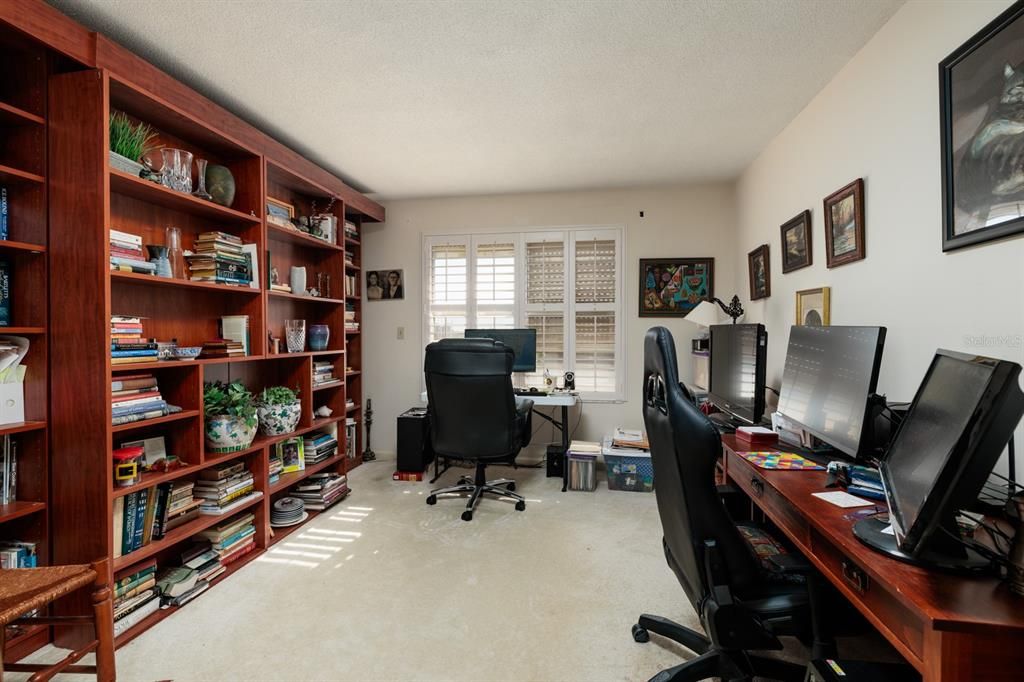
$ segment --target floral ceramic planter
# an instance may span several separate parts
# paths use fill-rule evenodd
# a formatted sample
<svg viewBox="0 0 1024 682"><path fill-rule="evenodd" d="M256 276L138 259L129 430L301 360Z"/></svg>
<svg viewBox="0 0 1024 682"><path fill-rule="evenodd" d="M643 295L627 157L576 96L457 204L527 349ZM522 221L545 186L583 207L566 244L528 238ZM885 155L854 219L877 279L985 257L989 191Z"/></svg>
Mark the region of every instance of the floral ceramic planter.
<svg viewBox="0 0 1024 682"><path fill-rule="evenodd" d="M261 433L267 436L274 436L286 434L292 432L296 429L301 413L301 401L295 401L294 403L259 406L257 410L259 421L259 428Z"/></svg>
<svg viewBox="0 0 1024 682"><path fill-rule="evenodd" d="M255 438L257 431L257 425L248 426L243 418L230 416L211 416L206 418L206 428L205 433L207 446L211 453L225 453L238 451L248 448Z"/></svg>

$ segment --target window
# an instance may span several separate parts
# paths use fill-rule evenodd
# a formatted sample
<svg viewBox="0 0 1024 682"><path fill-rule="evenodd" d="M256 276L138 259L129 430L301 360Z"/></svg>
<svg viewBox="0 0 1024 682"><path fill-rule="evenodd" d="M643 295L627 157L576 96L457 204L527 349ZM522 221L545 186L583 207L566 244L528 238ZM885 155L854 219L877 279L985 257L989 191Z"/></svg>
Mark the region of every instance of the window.
<svg viewBox="0 0 1024 682"><path fill-rule="evenodd" d="M529 231L516 234L474 235L426 237L424 247L427 301L425 306L424 337L427 343L446 337L461 337L466 328L531 328L537 331L537 370L515 378L518 385L543 387L545 370L557 378L570 369L576 374L576 386L584 398L594 400L620 400L624 398L624 374L622 324L622 228L591 229L575 228L555 231Z"/></svg>

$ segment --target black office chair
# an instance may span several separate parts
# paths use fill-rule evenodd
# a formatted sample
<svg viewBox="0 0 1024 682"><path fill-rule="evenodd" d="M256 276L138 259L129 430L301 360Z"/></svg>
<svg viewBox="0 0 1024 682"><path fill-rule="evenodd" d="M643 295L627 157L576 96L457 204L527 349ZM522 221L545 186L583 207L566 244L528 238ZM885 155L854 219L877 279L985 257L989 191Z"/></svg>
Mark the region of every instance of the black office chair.
<svg viewBox="0 0 1024 682"><path fill-rule="evenodd" d="M715 676L729 681L757 676L785 680L803 680L806 668L749 652L782 649L778 635L795 635L812 644L815 654L831 654L832 646L814 625L817 599L812 567L800 556L789 552L768 534L753 525L739 525L729 517L714 478L715 463L721 452L720 435L710 420L686 396L679 382L674 341L668 329L656 327L649 330L645 338L643 414L650 445L655 478L655 494L664 532L663 543L666 559L699 616L707 636L666 619L644 613L632 628L635 641L648 642L650 631L668 638L699 654L696 658L661 672L651 679L660 682L707 679Z"/></svg>
<svg viewBox="0 0 1024 682"><path fill-rule="evenodd" d="M427 504L435 505L438 495L469 493L469 499L461 519L470 521L478 499L485 493L516 499L516 510L525 511L525 498L514 493L516 484L512 479L485 480L486 463L514 463L516 454L530 442L532 401L521 401L517 407L511 378L514 356L513 349L490 339L445 339L427 346L424 369L427 389L432 443L435 455L476 462L475 478L461 477L457 485L434 490L427 498Z"/></svg>

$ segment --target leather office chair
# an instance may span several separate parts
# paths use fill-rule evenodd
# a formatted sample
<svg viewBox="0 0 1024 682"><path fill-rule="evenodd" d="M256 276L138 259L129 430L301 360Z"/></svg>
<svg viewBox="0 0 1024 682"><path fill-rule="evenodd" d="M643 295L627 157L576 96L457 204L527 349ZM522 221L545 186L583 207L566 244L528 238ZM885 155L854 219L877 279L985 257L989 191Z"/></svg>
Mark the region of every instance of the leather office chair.
<svg viewBox="0 0 1024 682"><path fill-rule="evenodd" d="M664 534L663 543L666 559L701 620L706 636L663 618L644 614L632 628L635 641L648 642L650 631L668 638L699 654L696 658L662 672L651 679L659 682L706 679L714 676L729 680L758 676L786 680L803 680L806 668L749 652L783 648L777 635L796 635L806 642L814 640L814 653L832 655L830 645L814 625L817 593L813 570L803 558L789 553L769 535L752 525L738 525L729 516L714 480L714 467L721 452L720 434L709 419L685 395L679 382L674 341L668 329L656 327L649 330L645 338L643 411L655 474L655 494Z"/></svg>
<svg viewBox="0 0 1024 682"><path fill-rule="evenodd" d="M438 495L469 493L469 499L461 519L470 521L478 499L486 493L515 499L517 511L525 511L525 498L514 493L516 483L511 479L485 480L486 463L506 462L514 464L515 455L530 442L532 401L522 401L517 405L511 381L514 351L503 344L489 339L444 339L427 346L424 367L431 424L431 441L436 456L476 461L475 478L461 477L457 485L433 490L426 500L428 504L435 505Z"/></svg>

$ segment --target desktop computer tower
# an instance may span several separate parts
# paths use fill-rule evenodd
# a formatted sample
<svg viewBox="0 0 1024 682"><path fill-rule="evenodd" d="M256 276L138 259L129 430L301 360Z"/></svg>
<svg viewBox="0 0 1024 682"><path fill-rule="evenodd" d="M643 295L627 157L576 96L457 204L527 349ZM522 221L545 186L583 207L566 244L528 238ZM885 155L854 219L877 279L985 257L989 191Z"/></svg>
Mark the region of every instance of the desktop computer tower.
<svg viewBox="0 0 1024 682"><path fill-rule="evenodd" d="M430 425L429 418L426 408L411 408L397 417L397 470L403 472L423 472L434 459L434 455L430 441Z"/></svg>
<svg viewBox="0 0 1024 682"><path fill-rule="evenodd" d="M546 457L546 477L553 477L562 478L564 472L566 453L564 448L560 445L551 444L547 446Z"/></svg>

